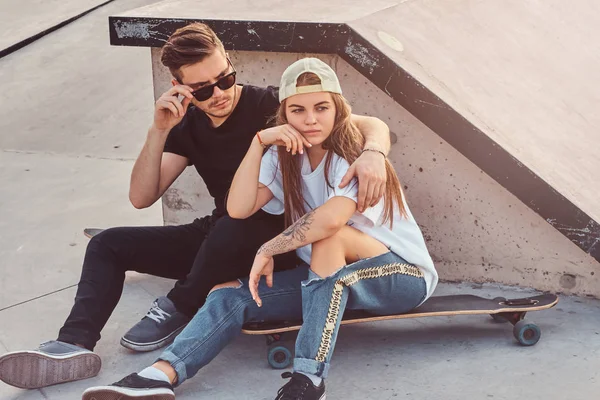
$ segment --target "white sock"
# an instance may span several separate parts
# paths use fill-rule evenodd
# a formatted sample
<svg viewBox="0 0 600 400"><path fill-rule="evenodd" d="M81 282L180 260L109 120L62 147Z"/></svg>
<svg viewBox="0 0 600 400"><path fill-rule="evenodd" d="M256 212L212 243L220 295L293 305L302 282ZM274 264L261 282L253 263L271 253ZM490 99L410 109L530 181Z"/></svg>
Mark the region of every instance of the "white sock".
<svg viewBox="0 0 600 400"><path fill-rule="evenodd" d="M315 386L319 386L321 383L323 379L322 378L315 375L303 372L298 372L310 378L313 383Z"/></svg>
<svg viewBox="0 0 600 400"><path fill-rule="evenodd" d="M139 376L149 379L164 381L170 384L171 382L167 375L162 371L154 367L150 366L138 373Z"/></svg>

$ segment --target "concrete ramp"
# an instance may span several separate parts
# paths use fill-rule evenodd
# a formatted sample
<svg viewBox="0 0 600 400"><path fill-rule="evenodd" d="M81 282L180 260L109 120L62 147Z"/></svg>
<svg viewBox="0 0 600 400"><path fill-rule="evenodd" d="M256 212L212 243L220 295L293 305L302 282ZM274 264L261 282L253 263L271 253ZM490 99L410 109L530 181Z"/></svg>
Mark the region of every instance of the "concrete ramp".
<svg viewBox="0 0 600 400"><path fill-rule="evenodd" d="M308 53L317 53L337 70L344 89L356 112L378 116L388 122L397 140L390 155L405 186L411 206L422 227L443 279L451 280L493 281L534 287L538 289L599 296L600 212L593 196L600 191L600 159L596 153L599 140L593 126L599 126L599 93L591 83L600 79L600 45L584 36L600 30L592 22L599 6L590 0L567 5L561 2L479 1L378 1L350 5L341 1L323 2L312 0L299 3L265 0L249 3L178 0L162 2L110 18L111 44L153 47L155 96L169 87L169 73L158 63L158 50L172 31L192 21L205 21L218 33L231 53L243 82L255 84L276 84L285 66ZM192 172L182 177L164 199L165 223L182 223L210 209L210 203Z"/></svg>
<svg viewBox="0 0 600 400"><path fill-rule="evenodd" d="M386 83L389 91L400 95L399 102L422 120L438 119L427 124L486 172L596 259L600 258L600 211L598 199L600 191L600 115L597 111L600 107L600 50L599 3L594 1L543 1L497 0L477 1L467 0L447 2L440 1L408 1L348 23L352 29L441 100L426 104L427 99L402 97L402 83L394 76ZM432 112L431 107L445 107L464 118L475 128L471 130L446 112ZM446 114L451 121L439 120L440 114Z"/></svg>

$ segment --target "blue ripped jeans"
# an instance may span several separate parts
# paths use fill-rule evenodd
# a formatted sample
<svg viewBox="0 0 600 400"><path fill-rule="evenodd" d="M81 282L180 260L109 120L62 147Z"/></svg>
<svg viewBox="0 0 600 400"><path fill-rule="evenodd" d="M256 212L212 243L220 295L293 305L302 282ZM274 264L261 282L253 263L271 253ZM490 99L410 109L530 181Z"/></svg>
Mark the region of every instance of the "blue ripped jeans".
<svg viewBox="0 0 600 400"><path fill-rule="evenodd" d="M248 287L248 278L240 280L241 285L236 288L220 288L210 293L204 305L198 311L190 322L169 347L160 355L159 359L170 363L177 373L177 386L192 377L203 367L216 357L222 349L241 333L242 326L249 322L295 320L302 320L302 294L301 283L308 278L308 266L304 265L293 269L274 273L274 283L272 289L267 286L263 278L258 286L263 305L259 308L253 300Z"/></svg>
<svg viewBox="0 0 600 400"><path fill-rule="evenodd" d="M326 377L341 318L345 309L363 309L380 314L394 314L408 311L420 304L426 294L426 286L419 269L409 264L393 253L387 253L380 256L367 259L345 266L329 277L320 278L310 271L304 264L294 269L275 273L273 288L268 288L263 278L258 287L263 306L259 308L253 300L248 288L248 279L241 279L239 287L218 289L210 293L204 305L170 346L160 355L159 359L170 363L177 373L177 386L192 377L204 366L217 356L222 349L240 334L243 325L250 322L293 320L305 319L296 343L296 356L294 360L294 370Z"/></svg>
<svg viewBox="0 0 600 400"><path fill-rule="evenodd" d="M310 271L310 278L302 283L303 323L296 342L296 353L294 361L294 370L326 378L343 314L345 309L364 310L380 315L405 313L418 306L426 297L426 284L420 269L410 264L394 253L389 252L378 256L361 260L343 267L329 277L320 278Z"/></svg>

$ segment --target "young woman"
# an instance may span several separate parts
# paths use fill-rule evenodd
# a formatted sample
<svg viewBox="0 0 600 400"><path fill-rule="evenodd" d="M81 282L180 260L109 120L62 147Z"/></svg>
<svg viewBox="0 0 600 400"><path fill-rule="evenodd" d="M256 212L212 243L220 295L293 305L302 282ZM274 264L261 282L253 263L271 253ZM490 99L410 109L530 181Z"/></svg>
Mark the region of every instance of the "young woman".
<svg viewBox="0 0 600 400"><path fill-rule="evenodd" d="M328 65L315 58L304 58L291 65L282 76L279 95L281 103L277 116L277 125L287 125L288 129L268 129L258 133L235 175L228 198L227 209L233 218L246 218L261 209L274 214L284 213L288 229L262 246L256 255L249 280L249 288L258 306L262 303L259 281L264 274L267 287L278 287L277 274L273 277L273 256L293 250L310 266L308 278L302 282L302 313L304 322L297 338L293 374L285 375L292 379L280 389L277 399L325 399L324 380L327 374L344 309L360 309L379 314L395 314L407 312L419 305L431 295L437 283L437 274L421 233L408 208L397 177L391 164L386 160L387 184L383 200L361 213L357 211L357 181L341 190L339 186L350 165L364 151L379 151L363 147L364 140L350 119L351 109L344 98L336 75Z"/></svg>

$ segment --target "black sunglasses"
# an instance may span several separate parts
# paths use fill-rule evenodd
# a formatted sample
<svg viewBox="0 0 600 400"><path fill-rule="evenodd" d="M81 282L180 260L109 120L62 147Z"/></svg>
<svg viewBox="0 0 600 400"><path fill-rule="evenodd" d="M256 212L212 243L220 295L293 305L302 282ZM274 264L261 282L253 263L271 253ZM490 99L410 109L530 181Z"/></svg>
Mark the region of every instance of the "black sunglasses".
<svg viewBox="0 0 600 400"><path fill-rule="evenodd" d="M232 87L236 82L236 71L228 57L227 59L228 64L233 70L233 71L217 80L215 83L202 87L192 92L192 94L196 100L201 101L205 101L212 97L214 93L214 88L215 86L224 91Z"/></svg>

